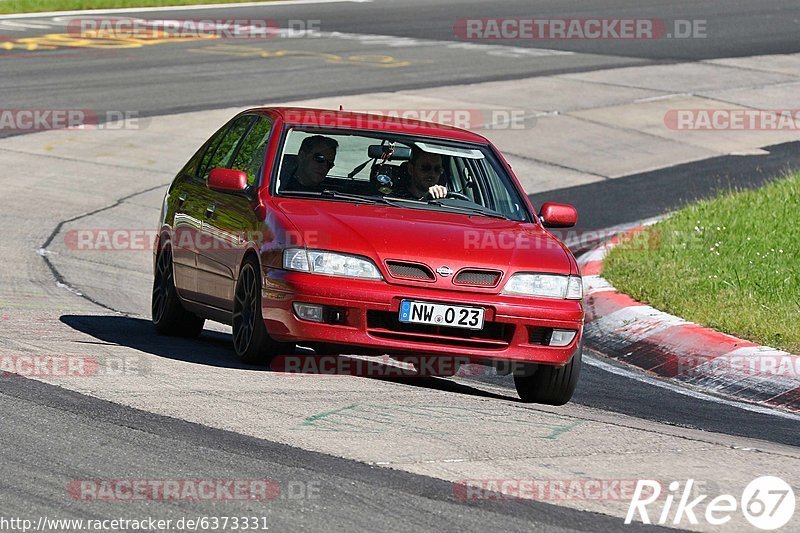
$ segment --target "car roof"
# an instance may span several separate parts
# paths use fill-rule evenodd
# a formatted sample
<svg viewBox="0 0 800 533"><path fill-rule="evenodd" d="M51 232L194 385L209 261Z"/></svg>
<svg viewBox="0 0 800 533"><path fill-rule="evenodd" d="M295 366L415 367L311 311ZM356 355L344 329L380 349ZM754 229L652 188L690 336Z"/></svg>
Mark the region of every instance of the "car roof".
<svg viewBox="0 0 800 533"><path fill-rule="evenodd" d="M451 140L473 142L484 144L490 143L485 137L469 131L451 126L393 116L335 110L297 107L268 107L270 108L258 108L263 111L269 111L279 114L286 123L293 126L308 126L382 132L405 133Z"/></svg>

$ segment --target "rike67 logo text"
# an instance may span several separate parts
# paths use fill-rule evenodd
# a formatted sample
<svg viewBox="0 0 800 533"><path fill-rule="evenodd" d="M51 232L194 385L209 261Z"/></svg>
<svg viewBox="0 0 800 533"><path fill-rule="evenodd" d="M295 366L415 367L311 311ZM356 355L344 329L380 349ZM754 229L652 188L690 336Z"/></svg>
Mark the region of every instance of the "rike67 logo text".
<svg viewBox="0 0 800 533"><path fill-rule="evenodd" d="M667 494L662 498L662 485L656 480L638 480L624 523L629 525L635 519L647 525L655 522L661 526L670 522L675 525L685 525L684 520L693 525L699 525L698 516L704 518L706 523L715 526L721 526L729 522L740 511L751 525L761 530L774 530L782 527L790 521L794 513L796 503L794 493L790 485L780 478L772 476L762 476L749 483L742 493L739 499L729 494L721 494L708 501L709 495L703 494L693 498L694 479L688 479L682 488L680 482L674 481L669 484ZM697 508L702 506L706 508L703 514ZM657 518L652 518L650 513L655 510Z"/></svg>

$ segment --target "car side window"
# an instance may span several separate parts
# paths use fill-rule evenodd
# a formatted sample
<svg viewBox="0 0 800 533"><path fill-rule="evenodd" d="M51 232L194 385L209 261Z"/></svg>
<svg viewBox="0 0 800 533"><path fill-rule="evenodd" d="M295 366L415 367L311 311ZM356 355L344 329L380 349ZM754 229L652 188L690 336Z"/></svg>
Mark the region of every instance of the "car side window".
<svg viewBox="0 0 800 533"><path fill-rule="evenodd" d="M253 115L245 115L236 119L221 138L219 142L214 146L210 146L206 156L204 156L204 161L207 159L201 174L202 179L206 180L212 169L217 168L227 168L240 142L252 123L256 117Z"/></svg>
<svg viewBox="0 0 800 533"><path fill-rule="evenodd" d="M203 155L198 165L193 170L193 176L202 176L206 169L211 158L214 154L220 142L225 135L226 132L230 129L231 123L228 123L218 130L204 145L199 152Z"/></svg>
<svg viewBox="0 0 800 533"><path fill-rule="evenodd" d="M507 175L498 173L494 166L485 160L476 161L476 169L483 177L488 207L498 212L508 214L513 220L523 221L527 221L528 217L521 203L521 200L514 195L512 197L513 186L508 180Z"/></svg>
<svg viewBox="0 0 800 533"><path fill-rule="evenodd" d="M243 171L247 174L248 183L251 187L255 185L259 177L272 125L271 121L266 117L259 117L257 122L252 127L242 143L235 157L231 168Z"/></svg>

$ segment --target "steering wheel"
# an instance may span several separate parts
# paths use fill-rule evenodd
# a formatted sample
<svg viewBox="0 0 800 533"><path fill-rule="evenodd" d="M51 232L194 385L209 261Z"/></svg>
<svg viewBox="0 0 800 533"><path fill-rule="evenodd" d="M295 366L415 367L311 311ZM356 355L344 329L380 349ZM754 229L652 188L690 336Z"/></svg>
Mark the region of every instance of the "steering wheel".
<svg viewBox="0 0 800 533"><path fill-rule="evenodd" d="M448 191L448 192L445 198L449 198L472 202L473 200L465 195L459 192L452 191ZM421 199L423 201L429 201L433 199L430 193L426 193Z"/></svg>

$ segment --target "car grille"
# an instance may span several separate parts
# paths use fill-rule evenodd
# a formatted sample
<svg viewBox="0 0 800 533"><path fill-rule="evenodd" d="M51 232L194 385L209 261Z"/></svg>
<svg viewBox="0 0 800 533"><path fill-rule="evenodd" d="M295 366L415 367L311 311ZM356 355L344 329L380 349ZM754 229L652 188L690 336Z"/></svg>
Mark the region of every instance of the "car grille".
<svg viewBox="0 0 800 533"><path fill-rule="evenodd" d="M435 278L432 272L427 266L415 263L411 263L395 261L387 261L387 266L390 272L394 277L410 279L416 280L433 281Z"/></svg>
<svg viewBox="0 0 800 533"><path fill-rule="evenodd" d="M491 271L470 269L466 269L459 272L454 280L455 284L475 286L493 287L497 285L501 277L502 273L498 271Z"/></svg>
<svg viewBox="0 0 800 533"><path fill-rule="evenodd" d="M367 325L368 333L375 337L404 341L450 345L458 347L464 347L488 349L502 349L509 346L514 333L514 325L495 322L485 322L482 330L470 330L459 328L421 324L400 323L396 312L377 311L373 310L367 312Z"/></svg>

